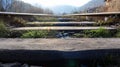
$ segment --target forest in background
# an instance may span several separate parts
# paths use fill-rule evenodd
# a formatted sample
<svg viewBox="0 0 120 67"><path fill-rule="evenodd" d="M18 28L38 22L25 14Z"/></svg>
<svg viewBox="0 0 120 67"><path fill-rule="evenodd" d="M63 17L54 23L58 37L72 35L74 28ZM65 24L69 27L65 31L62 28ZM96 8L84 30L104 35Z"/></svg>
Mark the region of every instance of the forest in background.
<svg viewBox="0 0 120 67"><path fill-rule="evenodd" d="M79 10L79 11L75 11L73 13L98 13L98 12L119 12L120 11L120 0L104 0L103 3L98 3L98 1L97 0L93 0L93 1L85 5L83 7L81 7L83 9L84 8L84 10L81 11ZM95 5L95 6L93 6L94 4L96 2L99 6ZM101 2L102 0L101 1L99 0ZM94 1L96 1L94 2ZM89 7L89 6L91 6ZM91 7L92 6L92 7Z"/></svg>
<svg viewBox="0 0 120 67"><path fill-rule="evenodd" d="M0 11L5 12L16 12L27 13L25 12L30 13L42 13L53 14L53 12L49 9L43 9L43 8L31 5L32 4L24 3L23 1L17 0L0 0Z"/></svg>

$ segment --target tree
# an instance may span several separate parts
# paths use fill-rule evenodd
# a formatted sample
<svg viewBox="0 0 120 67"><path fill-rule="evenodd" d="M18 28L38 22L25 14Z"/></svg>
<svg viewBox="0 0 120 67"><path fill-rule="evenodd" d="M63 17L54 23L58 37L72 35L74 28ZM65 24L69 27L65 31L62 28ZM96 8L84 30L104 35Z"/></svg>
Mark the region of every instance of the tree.
<svg viewBox="0 0 120 67"><path fill-rule="evenodd" d="M11 6L12 0L0 0L0 11L7 11Z"/></svg>

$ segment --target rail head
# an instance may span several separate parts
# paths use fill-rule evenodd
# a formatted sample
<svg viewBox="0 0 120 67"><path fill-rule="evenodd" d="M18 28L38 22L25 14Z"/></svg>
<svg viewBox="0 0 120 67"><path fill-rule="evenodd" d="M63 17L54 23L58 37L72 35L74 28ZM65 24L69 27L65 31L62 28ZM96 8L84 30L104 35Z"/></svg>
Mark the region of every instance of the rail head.
<svg viewBox="0 0 120 67"><path fill-rule="evenodd" d="M103 16L116 15L120 15L120 12L102 12L98 13L85 13L73 14L69 14L63 16Z"/></svg>
<svg viewBox="0 0 120 67"><path fill-rule="evenodd" d="M33 13L25 13L11 12L0 12L0 15L14 15L27 16L42 16L55 17L60 17L73 16L105 16L116 15L120 15L120 12L107 12L93 13L85 13L73 14L69 14L58 16L60 15L47 14Z"/></svg>
<svg viewBox="0 0 120 67"><path fill-rule="evenodd" d="M0 12L0 15L14 15L27 16L50 16L51 17L55 15L49 14L45 14L33 13L24 13L12 12Z"/></svg>

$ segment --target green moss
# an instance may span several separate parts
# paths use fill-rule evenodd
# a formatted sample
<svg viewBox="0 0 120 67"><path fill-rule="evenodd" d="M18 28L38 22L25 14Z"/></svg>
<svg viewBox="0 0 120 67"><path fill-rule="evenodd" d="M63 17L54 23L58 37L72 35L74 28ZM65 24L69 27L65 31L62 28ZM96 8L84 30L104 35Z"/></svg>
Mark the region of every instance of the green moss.
<svg viewBox="0 0 120 67"><path fill-rule="evenodd" d="M118 30L117 28L117 33L115 34L115 38L116 37L120 38L120 27Z"/></svg>
<svg viewBox="0 0 120 67"><path fill-rule="evenodd" d="M29 31L25 33L20 37L23 38L46 38L48 34L48 31Z"/></svg>
<svg viewBox="0 0 120 67"><path fill-rule="evenodd" d="M97 37L111 37L111 35L110 31L107 30L103 28L100 28L96 30L88 30L84 31L85 35L84 37L89 37L91 38L94 37L92 38Z"/></svg>
<svg viewBox="0 0 120 67"><path fill-rule="evenodd" d="M9 33L8 35L9 31L6 26L5 27L4 21L0 20L0 37L4 38L2 37L8 37L9 35Z"/></svg>

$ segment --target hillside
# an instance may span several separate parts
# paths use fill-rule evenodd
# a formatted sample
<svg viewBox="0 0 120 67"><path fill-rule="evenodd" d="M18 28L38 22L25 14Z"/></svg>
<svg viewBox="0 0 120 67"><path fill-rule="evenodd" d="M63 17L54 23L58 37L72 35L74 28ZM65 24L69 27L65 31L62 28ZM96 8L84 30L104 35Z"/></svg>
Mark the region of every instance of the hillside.
<svg viewBox="0 0 120 67"><path fill-rule="evenodd" d="M94 8L101 6L103 6L105 4L104 0L92 0L78 9L80 10L78 11L82 11Z"/></svg>
<svg viewBox="0 0 120 67"><path fill-rule="evenodd" d="M52 11L48 9L44 9L40 7L32 6L32 5L19 0L0 0L0 11L9 12L20 12L27 13L25 12L30 13L50 13L51 15Z"/></svg>

